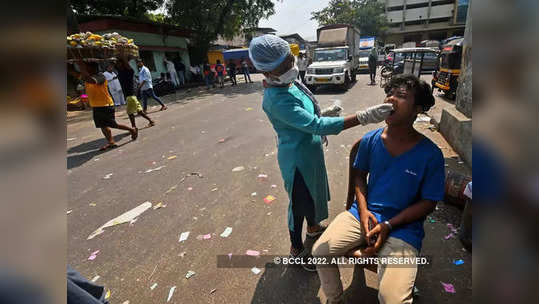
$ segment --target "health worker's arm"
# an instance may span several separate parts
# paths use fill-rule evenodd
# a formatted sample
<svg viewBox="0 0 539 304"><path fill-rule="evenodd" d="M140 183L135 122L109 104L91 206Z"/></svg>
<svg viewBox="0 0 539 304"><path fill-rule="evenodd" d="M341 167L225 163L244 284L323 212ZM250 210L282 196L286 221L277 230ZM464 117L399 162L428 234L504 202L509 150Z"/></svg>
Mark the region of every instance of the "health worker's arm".
<svg viewBox="0 0 539 304"><path fill-rule="evenodd" d="M285 100L273 105L271 109L271 112L273 116L288 125L305 132L317 135L328 135L337 134L344 130L359 124L356 115L351 115L344 118L342 117L318 117L301 107L299 101L293 97L290 97Z"/></svg>

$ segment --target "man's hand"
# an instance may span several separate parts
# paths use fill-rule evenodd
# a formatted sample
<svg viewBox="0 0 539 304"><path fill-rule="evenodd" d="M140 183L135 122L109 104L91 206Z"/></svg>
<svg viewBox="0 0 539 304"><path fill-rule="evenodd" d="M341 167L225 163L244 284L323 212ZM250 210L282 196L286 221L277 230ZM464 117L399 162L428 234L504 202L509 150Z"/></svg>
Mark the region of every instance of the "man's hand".
<svg viewBox="0 0 539 304"><path fill-rule="evenodd" d="M378 223L375 227L366 234L367 240L369 240L372 236L377 235L378 235L376 241L373 246L366 249L370 252L371 250L375 253L377 253L386 240L388 236L390 231L388 226L386 224L382 223Z"/></svg>
<svg viewBox="0 0 539 304"><path fill-rule="evenodd" d="M378 223L376 218L370 211L366 210L360 212L360 221L366 240L368 246L372 246L371 241L369 235L370 230L369 229L369 221L371 221L375 226Z"/></svg>

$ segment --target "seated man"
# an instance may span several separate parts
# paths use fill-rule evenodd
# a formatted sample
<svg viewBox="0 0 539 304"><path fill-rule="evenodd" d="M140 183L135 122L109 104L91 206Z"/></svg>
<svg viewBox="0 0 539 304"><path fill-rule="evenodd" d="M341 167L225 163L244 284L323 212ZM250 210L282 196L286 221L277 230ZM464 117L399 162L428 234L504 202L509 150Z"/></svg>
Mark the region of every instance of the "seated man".
<svg viewBox="0 0 539 304"><path fill-rule="evenodd" d="M430 140L415 130L413 125L418 113L426 111L435 104L429 84L412 75L399 75L392 78L385 88L387 96L385 102L394 104L394 112L386 120L387 127L369 132L360 141L357 155L353 165L352 174L356 199L350 209L339 214L313 246L313 256L336 256L351 255L356 257L377 255L381 256L398 256L415 257L419 253L424 235L423 222L428 214L434 210L436 202L443 199L444 191L444 158L440 149ZM418 265L395 266L387 265L378 265L379 292L378 297L380 303L412 303L412 293ZM328 299L328 303L343 303L343 289L337 266L321 266L317 268L323 290Z"/></svg>

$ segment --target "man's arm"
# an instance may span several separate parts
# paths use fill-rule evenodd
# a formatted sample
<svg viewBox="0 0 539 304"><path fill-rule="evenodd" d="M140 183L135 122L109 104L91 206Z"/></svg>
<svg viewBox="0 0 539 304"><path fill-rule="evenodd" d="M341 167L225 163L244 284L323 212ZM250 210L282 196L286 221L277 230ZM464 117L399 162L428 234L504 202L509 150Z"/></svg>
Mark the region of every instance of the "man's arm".
<svg viewBox="0 0 539 304"><path fill-rule="evenodd" d="M394 228L403 225L413 222L425 217L429 214L433 212L435 208L435 202L429 200L423 199L410 206L402 211L394 217L389 220L390 225Z"/></svg>

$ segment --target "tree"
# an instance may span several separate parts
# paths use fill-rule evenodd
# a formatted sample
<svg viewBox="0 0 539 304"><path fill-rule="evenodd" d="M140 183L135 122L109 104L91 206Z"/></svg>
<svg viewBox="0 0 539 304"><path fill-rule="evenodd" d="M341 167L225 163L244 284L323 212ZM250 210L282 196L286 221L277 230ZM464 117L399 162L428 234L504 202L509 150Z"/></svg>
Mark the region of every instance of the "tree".
<svg viewBox="0 0 539 304"><path fill-rule="evenodd" d="M163 6L164 0L71 0L71 4L77 15L110 15L125 16L144 19L147 19L146 14L149 11L155 10Z"/></svg>
<svg viewBox="0 0 539 304"><path fill-rule="evenodd" d="M197 59L203 59L212 42L220 36L227 38L231 38L249 28L253 28L258 26L258 21L262 18L266 18L274 13L274 5L271 0L169 0L166 5L169 22L193 31L193 43L198 54L191 54Z"/></svg>
<svg viewBox="0 0 539 304"><path fill-rule="evenodd" d="M331 0L326 8L312 13L312 19L317 21L321 25L339 24L340 23L352 25L360 29L361 35L370 36L384 37L388 27L388 23L384 13L384 4L374 0Z"/></svg>

